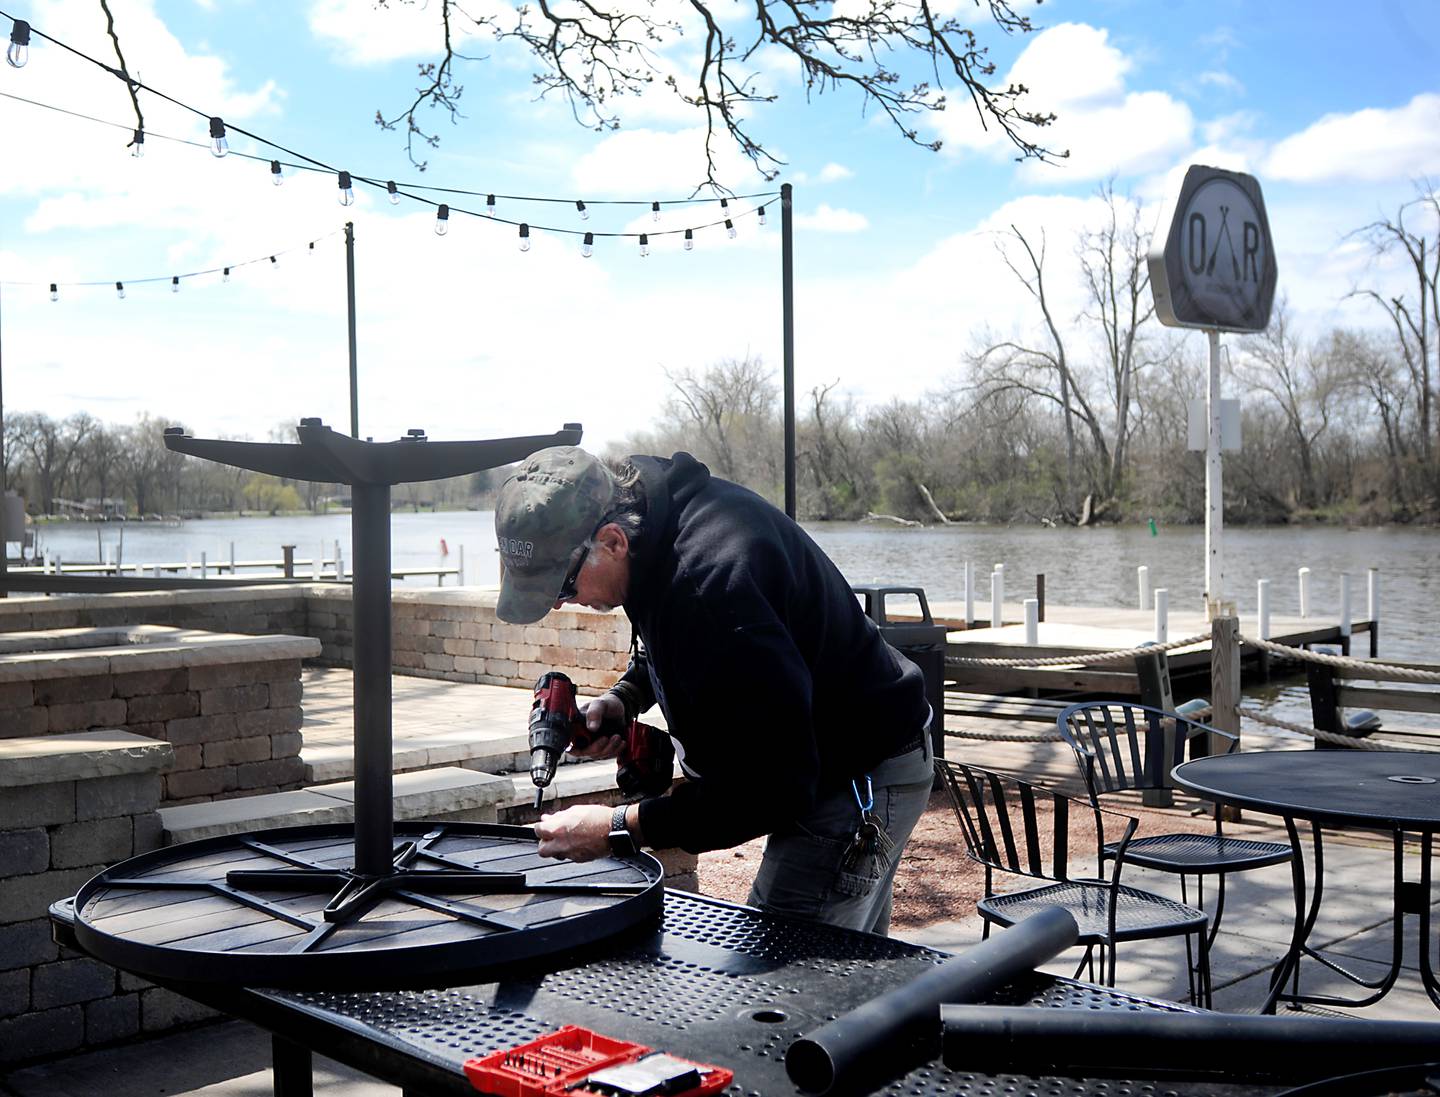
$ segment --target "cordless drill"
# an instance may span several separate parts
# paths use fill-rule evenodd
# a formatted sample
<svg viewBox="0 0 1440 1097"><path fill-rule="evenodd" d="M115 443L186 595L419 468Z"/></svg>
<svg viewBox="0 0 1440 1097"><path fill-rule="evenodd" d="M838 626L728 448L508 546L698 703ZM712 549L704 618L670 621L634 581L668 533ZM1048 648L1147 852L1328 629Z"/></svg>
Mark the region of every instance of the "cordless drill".
<svg viewBox="0 0 1440 1097"><path fill-rule="evenodd" d="M540 809L545 788L552 782L561 755L570 747L585 749L593 738L579 709L573 681L562 672L550 671L541 676L535 687L529 723L529 745L531 752L531 778L537 789L535 808ZM626 799L659 794L669 787L673 772L674 749L668 735L655 727L632 720L626 728L608 721L601 733L623 735L624 742L618 761L617 784Z"/></svg>

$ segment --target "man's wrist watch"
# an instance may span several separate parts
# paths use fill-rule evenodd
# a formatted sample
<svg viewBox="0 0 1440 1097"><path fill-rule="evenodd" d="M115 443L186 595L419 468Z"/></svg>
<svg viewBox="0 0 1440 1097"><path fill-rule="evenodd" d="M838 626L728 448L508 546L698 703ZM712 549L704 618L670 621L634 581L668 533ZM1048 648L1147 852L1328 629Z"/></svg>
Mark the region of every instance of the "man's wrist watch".
<svg viewBox="0 0 1440 1097"><path fill-rule="evenodd" d="M612 814L608 839L611 852L617 856L627 857L636 855L640 850L628 828L626 820L628 804L617 805Z"/></svg>

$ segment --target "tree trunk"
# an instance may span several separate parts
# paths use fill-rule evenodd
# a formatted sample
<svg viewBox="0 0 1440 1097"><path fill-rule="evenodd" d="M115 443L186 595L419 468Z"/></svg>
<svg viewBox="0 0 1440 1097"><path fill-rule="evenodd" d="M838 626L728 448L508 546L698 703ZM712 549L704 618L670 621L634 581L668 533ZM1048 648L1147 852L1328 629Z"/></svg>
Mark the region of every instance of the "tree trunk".
<svg viewBox="0 0 1440 1097"><path fill-rule="evenodd" d="M943 525L951 524L950 520L940 509L936 504L931 493L925 485L917 480L915 485L930 513Z"/></svg>

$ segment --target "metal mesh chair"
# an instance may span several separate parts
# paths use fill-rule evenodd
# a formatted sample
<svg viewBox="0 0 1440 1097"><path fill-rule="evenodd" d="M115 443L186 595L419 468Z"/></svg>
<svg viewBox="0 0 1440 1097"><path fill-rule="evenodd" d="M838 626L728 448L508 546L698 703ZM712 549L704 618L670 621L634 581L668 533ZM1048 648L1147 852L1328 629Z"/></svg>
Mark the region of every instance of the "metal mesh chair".
<svg viewBox="0 0 1440 1097"><path fill-rule="evenodd" d="M1238 748L1239 737L1175 714L1144 706L1119 702L1099 702L1070 705L1057 716L1058 730L1075 755L1092 803L1098 808L1101 796L1117 792L1175 788L1170 774L1182 761L1209 753L1230 753ZM1224 912L1225 874L1289 862L1292 856L1291 845L1226 836L1217 810L1214 834L1174 833L1141 836L1128 843L1123 854L1128 863L1180 876L1182 901L1189 903L1187 877L1196 876L1196 904L1204 908L1203 880L1206 875L1217 876L1215 910L1211 917L1208 943L1213 943ZM1117 855L1114 842L1103 849L1105 858Z"/></svg>
<svg viewBox="0 0 1440 1097"><path fill-rule="evenodd" d="M985 897L976 903L987 939L992 922L1007 927L1047 906L1061 906L1075 917L1086 952L1075 974L1089 967L1093 979L1096 949L1105 983L1114 986L1118 942L1185 935L1189 951L1191 934L1195 936L1200 956L1199 965L1187 964L1191 1001L1210 1002L1207 919L1202 910L1119 883L1127 849L1138 820L1012 777L944 759L934 762L959 819L969 857L985 867ZM1094 876L1071 875L1072 819L1094 819ZM996 871L1048 881L1023 890L997 893L993 885ZM1122 832L1111 857L1114 863L1108 879L1103 878L1106 823L1113 833Z"/></svg>

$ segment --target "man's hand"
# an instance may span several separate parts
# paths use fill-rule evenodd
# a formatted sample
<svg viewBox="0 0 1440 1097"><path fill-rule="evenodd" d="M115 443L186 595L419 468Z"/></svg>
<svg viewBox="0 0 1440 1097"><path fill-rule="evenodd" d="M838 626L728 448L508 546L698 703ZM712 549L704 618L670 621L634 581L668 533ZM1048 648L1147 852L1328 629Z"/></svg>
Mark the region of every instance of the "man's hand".
<svg viewBox="0 0 1440 1097"><path fill-rule="evenodd" d="M538 853L542 856L581 862L607 856L611 853L608 839L612 808L598 805L580 805L570 807L556 813L543 815L534 828L539 841Z"/></svg>
<svg viewBox="0 0 1440 1097"><path fill-rule="evenodd" d="M607 693L580 706L588 730L592 736L591 742L584 748L572 748L568 751L571 755L591 760L603 760L617 757L624 745L624 736L619 734L601 734L601 727L624 728L626 724L624 705L614 694Z"/></svg>

